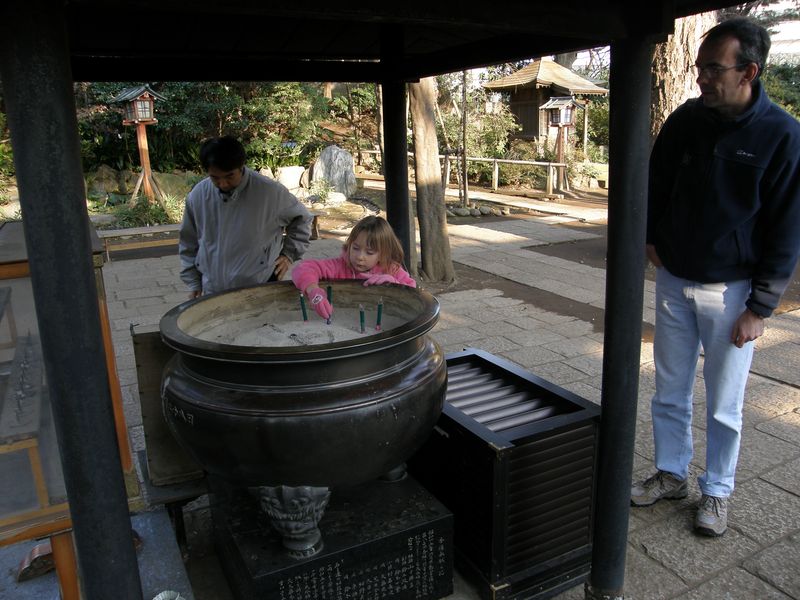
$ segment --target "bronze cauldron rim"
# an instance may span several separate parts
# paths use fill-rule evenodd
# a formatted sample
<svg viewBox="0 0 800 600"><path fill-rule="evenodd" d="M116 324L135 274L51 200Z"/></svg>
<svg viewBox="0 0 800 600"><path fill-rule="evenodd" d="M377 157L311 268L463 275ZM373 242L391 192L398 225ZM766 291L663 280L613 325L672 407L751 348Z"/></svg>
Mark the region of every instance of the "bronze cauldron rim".
<svg viewBox="0 0 800 600"><path fill-rule="evenodd" d="M388 284L379 286L386 290L386 296L393 294L409 294L417 297L421 304L418 316L397 327L350 340L328 344L321 344L313 346L243 346L203 340L188 334L177 325L181 316L198 305L213 298L242 292L244 290L277 286L289 288L291 293L298 293L291 280L236 288L204 296L187 301L171 309L161 318L159 326L163 342L180 353L204 359L250 363L277 363L304 362L349 357L371 353L403 343L425 334L436 325L440 309L439 304L435 297L427 291L398 284ZM357 280L322 280L321 284L331 283L337 286L361 287L364 283ZM311 318L319 318L312 312Z"/></svg>

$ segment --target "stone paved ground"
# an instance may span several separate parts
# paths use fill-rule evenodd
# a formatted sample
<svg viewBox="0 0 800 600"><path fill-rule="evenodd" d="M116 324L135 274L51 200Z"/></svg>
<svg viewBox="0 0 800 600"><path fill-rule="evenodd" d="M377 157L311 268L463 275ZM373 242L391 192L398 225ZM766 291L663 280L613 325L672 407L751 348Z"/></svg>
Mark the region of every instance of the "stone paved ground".
<svg viewBox="0 0 800 600"><path fill-rule="evenodd" d="M626 597L642 600L668 598L693 599L718 598L749 600L759 598L800 598L800 416L800 310L769 319L767 335L759 341L749 385L737 489L730 506L730 531L720 539L701 538L691 533L692 507L700 495L693 479L689 499L631 511L626 570ZM508 359L538 375L595 402L600 402L603 342L602 321L605 286L605 270L555 256L551 245L547 253L535 251L537 246L593 240L598 234L563 225L600 218L595 207L588 213L573 207L565 213L522 219L475 221L449 226L454 260L465 268L482 270L504 284L493 287L438 293L442 317L432 334L447 352L474 346ZM155 327L164 311L187 298L178 278L178 262L176 256L109 262L104 270L119 373L124 393L126 417L135 451L144 448L134 360L129 329L132 323L140 330ZM638 421L633 477L647 473L653 457L648 403L653 389L652 345L646 341L642 343ZM694 474L704 466L704 428L702 374L697 377ZM321 239L312 244L309 256L332 256L339 252L341 239ZM529 299L536 294L507 292L511 283L564 301L544 308ZM648 281L645 292L644 323L653 322L653 286ZM475 599L476 593L459 579L453 599ZM557 597L561 600L584 598L582 588L575 588ZM593 310L588 312L570 309L579 305Z"/></svg>

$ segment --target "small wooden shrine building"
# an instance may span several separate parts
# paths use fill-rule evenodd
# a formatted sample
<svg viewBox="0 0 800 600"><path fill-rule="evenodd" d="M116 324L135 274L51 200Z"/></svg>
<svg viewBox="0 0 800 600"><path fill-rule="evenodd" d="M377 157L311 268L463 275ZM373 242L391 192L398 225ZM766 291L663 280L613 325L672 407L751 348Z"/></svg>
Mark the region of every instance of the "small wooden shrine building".
<svg viewBox="0 0 800 600"><path fill-rule="evenodd" d="M583 119L587 119L590 96L607 96L608 90L597 85L551 59L543 58L534 61L511 75L482 84L484 88L491 91L504 92L510 94L510 109L522 127L515 137L532 140L537 139L548 142L552 147L559 129L552 126L547 109L541 108L552 98L577 97L584 110Z"/></svg>

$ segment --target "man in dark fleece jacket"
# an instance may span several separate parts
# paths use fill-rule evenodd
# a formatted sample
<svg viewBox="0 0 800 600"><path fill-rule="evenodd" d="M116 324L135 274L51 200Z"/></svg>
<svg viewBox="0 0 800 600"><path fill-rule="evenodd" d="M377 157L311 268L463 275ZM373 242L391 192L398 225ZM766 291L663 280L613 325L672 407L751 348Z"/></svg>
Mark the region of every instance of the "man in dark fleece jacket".
<svg viewBox="0 0 800 600"><path fill-rule="evenodd" d="M646 255L657 268L654 355L657 387L652 402L656 473L632 486L631 499L633 506L648 506L663 498L686 498L688 468L692 455L692 398L699 353L702 345L707 417L706 471L697 479L702 494L694 524L697 533L721 536L727 529L727 498L732 494L740 443L744 392L756 338L764 333L764 320L775 310L794 270L800 248L800 124L768 99L759 80L771 44L766 30L750 19L732 18L706 32L695 65L701 97L682 104L665 122L651 154Z"/></svg>

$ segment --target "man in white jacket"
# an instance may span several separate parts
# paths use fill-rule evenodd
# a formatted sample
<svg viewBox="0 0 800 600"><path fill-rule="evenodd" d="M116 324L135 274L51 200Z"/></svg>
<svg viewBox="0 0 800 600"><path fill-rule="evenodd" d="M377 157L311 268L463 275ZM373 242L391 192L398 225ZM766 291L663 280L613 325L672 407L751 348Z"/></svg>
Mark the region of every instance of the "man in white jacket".
<svg viewBox="0 0 800 600"><path fill-rule="evenodd" d="M241 143L232 136L207 139L200 148L200 162L208 176L196 185L188 195L180 232L179 253L181 264L180 276L190 289L190 298L240 287L280 280L294 261L302 257L309 245L312 217L307 209L281 184L263 176L245 166L245 152Z"/></svg>

